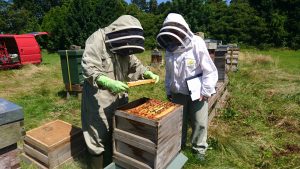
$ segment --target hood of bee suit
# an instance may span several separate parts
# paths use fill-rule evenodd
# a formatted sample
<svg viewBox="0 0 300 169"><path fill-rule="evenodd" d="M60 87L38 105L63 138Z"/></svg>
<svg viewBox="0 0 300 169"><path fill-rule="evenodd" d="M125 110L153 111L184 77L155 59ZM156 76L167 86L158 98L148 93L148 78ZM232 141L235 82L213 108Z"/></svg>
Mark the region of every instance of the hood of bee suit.
<svg viewBox="0 0 300 169"><path fill-rule="evenodd" d="M190 29L187 23L184 19L180 14L172 13L170 13L166 18L163 23L163 27L161 28L159 33L157 36L157 41L160 46L170 52L174 52L176 50L183 50L188 48L191 46L191 42L193 37L193 34Z"/></svg>
<svg viewBox="0 0 300 169"><path fill-rule="evenodd" d="M108 48L111 52L121 56L132 55L130 54L140 53L144 51L144 44L143 29L140 23L135 17L128 15L122 15L116 20L108 26L104 28L105 36L105 43Z"/></svg>

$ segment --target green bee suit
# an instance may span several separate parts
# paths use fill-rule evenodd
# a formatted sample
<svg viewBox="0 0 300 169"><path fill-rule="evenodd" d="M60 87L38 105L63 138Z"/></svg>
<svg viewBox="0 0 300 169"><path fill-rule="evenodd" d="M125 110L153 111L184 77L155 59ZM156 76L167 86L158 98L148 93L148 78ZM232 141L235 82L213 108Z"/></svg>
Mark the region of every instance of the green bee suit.
<svg viewBox="0 0 300 169"><path fill-rule="evenodd" d="M128 102L127 93L114 94L95 83L98 76L103 75L112 79L122 81L131 81L143 78L143 73L147 70L134 55L124 56L119 56L110 52L110 51L105 44L105 35L109 32L134 26L142 28L140 22L134 17L127 15L123 15L107 27L98 30L91 35L87 40L85 49L82 60L83 75L85 79L83 87L81 113L83 134L89 151L91 154L98 155L104 154L104 164L106 159L111 159L112 129L112 119L117 107Z"/></svg>

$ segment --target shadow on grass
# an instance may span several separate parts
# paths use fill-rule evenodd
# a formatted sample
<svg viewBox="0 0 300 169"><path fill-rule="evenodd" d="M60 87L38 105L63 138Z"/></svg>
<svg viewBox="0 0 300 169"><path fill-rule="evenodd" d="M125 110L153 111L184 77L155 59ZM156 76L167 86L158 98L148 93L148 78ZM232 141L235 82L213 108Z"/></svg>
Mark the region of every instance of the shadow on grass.
<svg viewBox="0 0 300 169"><path fill-rule="evenodd" d="M61 90L57 92L57 94L60 98L65 99L69 99L71 97L75 97L79 99L80 97L81 99L81 95L82 93L81 92L69 91Z"/></svg>
<svg viewBox="0 0 300 169"><path fill-rule="evenodd" d="M67 96L67 91L63 90L61 90L57 92L57 95L61 98L66 98Z"/></svg>
<svg viewBox="0 0 300 169"><path fill-rule="evenodd" d="M59 169L89 169L90 167L90 156L87 150L85 149L84 151L79 154L76 155L73 160L71 160L68 162L60 166Z"/></svg>

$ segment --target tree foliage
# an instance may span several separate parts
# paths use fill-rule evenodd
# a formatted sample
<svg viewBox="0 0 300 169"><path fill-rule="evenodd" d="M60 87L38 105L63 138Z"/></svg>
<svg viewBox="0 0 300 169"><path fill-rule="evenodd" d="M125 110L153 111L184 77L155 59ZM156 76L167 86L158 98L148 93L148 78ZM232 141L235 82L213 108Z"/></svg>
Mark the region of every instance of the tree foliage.
<svg viewBox="0 0 300 169"><path fill-rule="evenodd" d="M230 5L226 4L224 0L175 0L163 2L158 5L157 0L133 0L128 4L123 0L9 0L0 0L0 33L25 33L35 31L49 31L48 48L54 50L67 48L72 44L83 46L88 36L98 29L107 26L122 14L127 14L132 15L139 19L144 29L145 42L146 48L152 48L156 47L156 36L160 29L164 19L169 12L175 12L183 15L193 32L204 32L206 37L221 40L225 43L236 43L260 47L289 47L295 49L300 49L300 0L231 0Z"/></svg>

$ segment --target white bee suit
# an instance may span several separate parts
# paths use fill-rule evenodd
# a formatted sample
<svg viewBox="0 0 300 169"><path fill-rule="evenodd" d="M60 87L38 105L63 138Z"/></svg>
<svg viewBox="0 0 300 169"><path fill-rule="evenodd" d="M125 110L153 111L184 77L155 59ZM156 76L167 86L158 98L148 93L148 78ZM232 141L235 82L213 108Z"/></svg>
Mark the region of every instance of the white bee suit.
<svg viewBox="0 0 300 169"><path fill-rule="evenodd" d="M190 43L183 44L174 51L173 52L167 51L165 59L166 63L166 67L165 86L167 95L171 95L173 99L173 102L184 105L182 145L185 145L187 129L187 119L190 118L192 126L192 139L193 149L200 151L205 151L207 147L207 131L208 109L208 105L207 101L192 101L190 97L186 82L186 79L198 75L202 74L201 96L209 97L216 92L215 88L218 78L217 70L212 60L209 55L207 48L203 39L199 36L193 35L188 25L182 16L178 14L170 13L164 21L164 25L171 23L177 23L185 27L191 40Z"/></svg>

